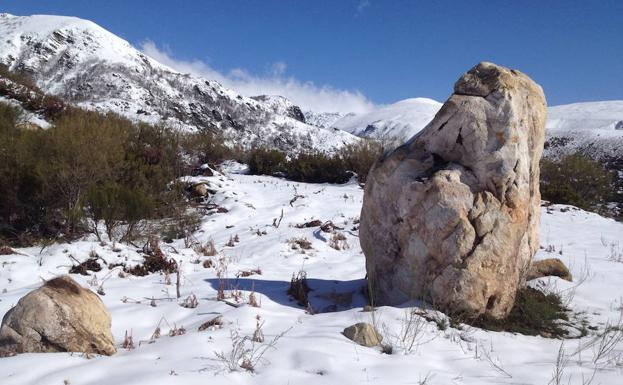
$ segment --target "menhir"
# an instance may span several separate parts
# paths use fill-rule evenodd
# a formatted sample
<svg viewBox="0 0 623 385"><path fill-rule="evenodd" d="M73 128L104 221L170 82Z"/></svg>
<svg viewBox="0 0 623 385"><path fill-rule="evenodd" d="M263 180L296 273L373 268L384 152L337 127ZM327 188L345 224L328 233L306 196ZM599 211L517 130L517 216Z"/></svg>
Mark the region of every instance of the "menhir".
<svg viewBox="0 0 623 385"><path fill-rule="evenodd" d="M378 161L368 176L361 215L360 240L365 256L370 289L377 305L394 305L413 299L423 299L448 312L474 316L485 314L495 318L504 318L513 306L517 288L522 284L539 244L539 161L543 150L546 103L542 89L525 74L484 61L468 71L455 83L453 95L448 99L430 124L406 143Z"/></svg>

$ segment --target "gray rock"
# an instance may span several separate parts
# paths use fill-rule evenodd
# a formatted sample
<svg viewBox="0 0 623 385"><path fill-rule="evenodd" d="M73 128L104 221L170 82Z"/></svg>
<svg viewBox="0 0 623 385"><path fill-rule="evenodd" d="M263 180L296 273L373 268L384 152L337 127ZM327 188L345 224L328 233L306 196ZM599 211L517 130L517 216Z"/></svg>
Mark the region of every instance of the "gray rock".
<svg viewBox="0 0 623 385"><path fill-rule="evenodd" d="M379 346L382 340L382 337L375 328L371 325L367 323L358 323L344 329L343 334L344 336L360 345L368 347Z"/></svg>
<svg viewBox="0 0 623 385"><path fill-rule="evenodd" d="M0 330L0 356L18 353L37 352L78 352L113 355L116 351L111 330L111 317L99 297L91 291L80 286L68 276L63 276L48 281L40 288L29 293L18 301L17 305L8 311L3 318Z"/></svg>
<svg viewBox="0 0 623 385"><path fill-rule="evenodd" d="M360 224L360 242L366 257L366 267L376 305L394 305L413 299L426 299L446 312L458 312L473 316L485 313L496 318L505 317L513 306L517 287L524 282L533 256L539 246L539 161L543 150L546 103L541 87L520 72L484 62L474 67L456 82L454 93L446 102L430 124L401 147L386 155L371 170L366 184Z"/></svg>

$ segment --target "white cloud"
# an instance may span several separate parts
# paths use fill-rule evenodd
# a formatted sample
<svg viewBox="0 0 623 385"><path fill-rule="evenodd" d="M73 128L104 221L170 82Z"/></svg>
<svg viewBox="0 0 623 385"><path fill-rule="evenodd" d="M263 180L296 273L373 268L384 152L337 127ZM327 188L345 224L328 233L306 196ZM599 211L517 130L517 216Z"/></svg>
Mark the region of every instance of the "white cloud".
<svg viewBox="0 0 623 385"><path fill-rule="evenodd" d="M358 15L360 14L367 8L371 5L371 2L368 0L360 0L357 5L356 10L356 14Z"/></svg>
<svg viewBox="0 0 623 385"><path fill-rule="evenodd" d="M312 82L304 82L286 74L287 64L281 61L273 63L267 74L263 75L252 74L243 69L235 68L226 73L215 70L205 62L198 60L182 60L174 58L168 50L159 49L153 41L145 41L141 46L142 51L147 55L177 71L203 77L211 80L215 80L227 87L232 89L246 96L252 96L264 94L285 96L304 110L311 110L319 112L354 112L358 113L367 112L374 108L374 104L364 95L358 91L343 90L327 85L318 86Z"/></svg>

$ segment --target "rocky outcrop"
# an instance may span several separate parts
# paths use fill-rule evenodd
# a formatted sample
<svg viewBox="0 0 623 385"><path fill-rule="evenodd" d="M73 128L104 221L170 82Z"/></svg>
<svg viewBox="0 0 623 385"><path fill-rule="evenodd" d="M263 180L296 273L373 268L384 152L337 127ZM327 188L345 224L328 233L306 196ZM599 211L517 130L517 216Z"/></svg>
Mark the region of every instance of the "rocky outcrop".
<svg viewBox="0 0 623 385"><path fill-rule="evenodd" d="M37 352L78 352L113 355L116 351L111 330L111 317L99 297L91 291L82 287L68 276L62 276L48 281L40 288L29 293L18 301L17 305L7 312L3 318L0 330L0 356L18 353Z"/></svg>
<svg viewBox="0 0 623 385"><path fill-rule="evenodd" d="M358 323L344 329L343 335L349 339L362 346L369 347L379 346L382 340L382 336L378 332L373 326L367 323Z"/></svg>
<svg viewBox="0 0 623 385"><path fill-rule="evenodd" d="M453 95L447 100L432 122L405 144L382 158L371 170L366 185L361 216L360 241L366 257L366 265L371 291L377 305L401 303L411 299L426 299L444 311L474 316L485 313L495 318L503 318L513 306L517 287L524 281L533 256L538 247L540 194L539 189L539 161L543 150L546 104L542 89L523 73L484 62L471 69L456 82Z"/></svg>

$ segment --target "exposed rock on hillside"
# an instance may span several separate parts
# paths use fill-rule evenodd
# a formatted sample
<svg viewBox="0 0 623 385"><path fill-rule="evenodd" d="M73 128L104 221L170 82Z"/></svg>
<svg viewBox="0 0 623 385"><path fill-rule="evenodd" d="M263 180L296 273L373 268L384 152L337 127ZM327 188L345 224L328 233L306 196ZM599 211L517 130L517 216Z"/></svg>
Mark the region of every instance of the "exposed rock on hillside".
<svg viewBox="0 0 623 385"><path fill-rule="evenodd" d="M523 282L533 256L539 245L539 161L543 150L546 103L541 87L520 72L484 62L474 67L456 82L453 93L429 125L405 144L386 156L374 166L368 177L361 216L360 241L366 257L366 266L376 304L396 304L412 299L424 298L444 310L474 316L485 313L496 318L503 318L512 308L517 287Z"/></svg>

